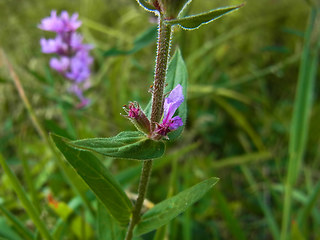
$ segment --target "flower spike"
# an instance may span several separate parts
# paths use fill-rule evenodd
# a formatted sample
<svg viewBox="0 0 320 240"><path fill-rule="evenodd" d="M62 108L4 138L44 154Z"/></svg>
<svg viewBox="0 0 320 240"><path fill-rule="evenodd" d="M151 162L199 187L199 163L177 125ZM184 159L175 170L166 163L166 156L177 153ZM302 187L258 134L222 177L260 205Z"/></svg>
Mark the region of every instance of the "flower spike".
<svg viewBox="0 0 320 240"><path fill-rule="evenodd" d="M70 81L71 85L68 90L71 93L77 97L81 102L75 107L80 108L87 106L91 101L83 96L83 91L90 87L90 76L91 74L90 67L93 62L93 59L88 52L93 48L90 44L82 44L83 38L81 34L76 33L76 30L83 24L78 19L78 14L75 13L69 16L68 12L64 11L58 16L56 11L52 11L51 16L44 18L38 26L42 30L54 32L58 35L53 39L40 38L40 43L43 53L50 54L56 54L59 58L55 57L50 60L50 67L58 72Z"/></svg>

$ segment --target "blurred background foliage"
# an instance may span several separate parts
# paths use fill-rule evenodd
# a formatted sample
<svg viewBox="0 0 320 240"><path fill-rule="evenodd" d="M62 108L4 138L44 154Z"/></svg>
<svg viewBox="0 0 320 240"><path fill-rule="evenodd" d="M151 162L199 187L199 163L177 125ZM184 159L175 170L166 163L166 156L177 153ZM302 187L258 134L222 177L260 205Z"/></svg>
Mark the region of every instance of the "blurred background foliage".
<svg viewBox="0 0 320 240"><path fill-rule="evenodd" d="M168 226L165 235L170 239L278 239L281 227L285 177L287 173L289 135L304 37L310 9L305 0L248 0L245 6L236 12L194 31L184 31L175 27L172 52L179 46L188 67L189 77L188 102L188 118L185 131L179 140L167 147L167 156L157 160L147 198L156 203L208 177L215 176L221 179L213 191ZM11 62L20 79L26 94L37 117L47 133L52 132L71 138L106 137L114 135L121 131L133 128L127 120L120 115L123 105L134 100L145 106L150 97L148 90L152 83L156 41L156 18L139 7L134 0L73 0L67 1L7 0L0 2L0 45ZM43 220L50 229L56 229L58 223L64 222L60 235L64 239L98 239L96 221L74 192L57 166L55 156L36 131L11 79L2 59L0 65L0 153L18 177L40 212ZM48 68L49 56L40 53L39 37L51 35L36 28L41 19L49 15L52 9L78 12L83 23L81 30L86 42L94 44L95 48L92 52L95 58L92 80L93 85L87 93L93 104L84 109L75 109L76 100L66 92L66 80ZM290 225L292 239L319 239L320 233L319 193L314 191L314 187L319 180L320 152L320 124L319 84L315 84L307 146L300 176L293 192L293 208ZM9 211L31 230L35 229L13 191L4 172L0 168L0 206L6 210L0 211L0 238L11 239L23 239L16 226L4 211ZM140 162L103 158L103 162L110 168L130 194L136 193ZM218 7L241 3L241 1L221 0L194 0L185 13L192 14ZM312 194L316 195L308 216L297 225L298 219ZM88 192L93 208L97 208L93 195ZM154 233L146 235L143 239L152 239ZM61 216L67 209L71 213L66 217ZM55 208L55 201L59 202L59 208Z"/></svg>

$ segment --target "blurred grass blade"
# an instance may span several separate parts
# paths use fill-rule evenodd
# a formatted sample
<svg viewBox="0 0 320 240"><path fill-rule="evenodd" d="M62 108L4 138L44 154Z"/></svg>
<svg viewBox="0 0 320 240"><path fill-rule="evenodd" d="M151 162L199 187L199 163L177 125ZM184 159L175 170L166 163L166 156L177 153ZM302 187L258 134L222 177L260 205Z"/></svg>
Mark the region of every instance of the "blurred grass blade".
<svg viewBox="0 0 320 240"><path fill-rule="evenodd" d="M193 179L192 175L193 169L193 165L187 164L185 164L182 172L178 167L178 158L176 162L175 160L175 165L173 165L173 171L172 169L173 175L172 173L173 177L170 180L171 185L172 193L173 194L174 187L178 184L176 183L179 178L179 177L183 177L183 188L186 188L190 186ZM192 235L194 227L194 219L191 215L197 212L194 208L190 208L185 211L185 212L182 217L182 231L183 239L186 240L192 240Z"/></svg>
<svg viewBox="0 0 320 240"><path fill-rule="evenodd" d="M0 240L24 240L10 227L12 226L8 225L4 218L1 215L0 217Z"/></svg>
<svg viewBox="0 0 320 240"><path fill-rule="evenodd" d="M292 191L297 179L301 167L306 146L308 129L309 127L309 120L312 107L312 98L315 87L315 81L317 73L319 59L320 39L320 34L319 30L320 26L320 10L315 7L311 9L307 30L305 34L305 42L300 64L299 75L292 119L290 132L289 147L289 164L287 174L285 189L284 204L282 222L281 240L288 240L288 234L291 219Z"/></svg>
<svg viewBox="0 0 320 240"><path fill-rule="evenodd" d="M179 193L173 197L165 200L157 204L143 215L140 222L134 231L134 235L139 236L146 233L156 229L168 223L168 222L182 213L189 207L204 196L218 181L218 178L210 178L190 188Z"/></svg>
<svg viewBox="0 0 320 240"><path fill-rule="evenodd" d="M138 131L126 131L122 132L115 136L107 138L95 138L85 139L73 141L68 141L67 144L71 147L77 148L77 149L89 151L101 154L110 157L131 159L138 160L144 160L157 158L161 157L164 153L165 149L165 144L161 141L154 141L148 138L142 133Z"/></svg>
<svg viewBox="0 0 320 240"><path fill-rule="evenodd" d="M299 213L298 222L299 226L301 226L301 229L304 230L306 226L305 226L307 222L308 217L310 216L313 208L317 205L317 201L319 200L320 196L320 180L314 188L313 191L308 198L306 203L300 211Z"/></svg>
<svg viewBox="0 0 320 240"><path fill-rule="evenodd" d="M246 235L243 231L239 223L239 222L234 216L228 204L228 203L220 191L216 189L217 190L213 191L214 197L216 199L217 203L217 208L221 214L224 219L227 226L228 226L228 230L229 230L233 237L233 239L239 240L243 240L247 239Z"/></svg>
<svg viewBox="0 0 320 240"><path fill-rule="evenodd" d="M24 105L27 110L33 125L36 130L40 136L45 142L47 146L51 150L52 154L56 157L57 163L60 169L73 189L80 195L83 201L93 215L93 210L86 196L85 195L86 187L84 187L82 183L82 179L74 172L74 170L67 166L61 157L60 153L56 149L53 143L48 136L47 132L45 130L38 119L25 93L24 89L18 76L14 70L11 64L7 58L3 50L0 48L0 57L1 57L0 61L4 61L14 84Z"/></svg>
<svg viewBox="0 0 320 240"><path fill-rule="evenodd" d="M109 27L91 19L85 18L80 19L83 21L84 26L105 34L111 37L113 37L121 41L126 42L130 42L131 38L130 39L130 35L125 34L123 31L119 30L116 28Z"/></svg>
<svg viewBox="0 0 320 240"><path fill-rule="evenodd" d="M40 218L39 214L31 202L27 197L27 195L24 190L18 179L11 170L1 154L0 155L0 164L7 175L10 181L11 185L21 202L24 207L24 208L28 214L39 231L42 237L47 240L52 240L52 238L49 232L44 223Z"/></svg>
<svg viewBox="0 0 320 240"><path fill-rule="evenodd" d="M254 191L255 196L265 216L268 226L273 237L273 239L279 239L280 237L280 231L271 209L269 205L264 202L262 198L257 191ZM257 188L257 183L252 174L249 167L245 166L241 166L241 169L252 190L258 189Z"/></svg>
<svg viewBox="0 0 320 240"><path fill-rule="evenodd" d="M272 158L272 153L267 151L262 151L260 152L252 153L248 153L243 155L231 157L223 159L215 160L217 161L212 162L211 166L216 169L221 168L235 166L237 166L245 164L259 162L263 160L267 160Z"/></svg>
<svg viewBox="0 0 320 240"><path fill-rule="evenodd" d="M51 136L54 141L56 145L63 154L67 160L87 184L97 197L104 205L111 215L122 225L126 225L129 221L131 213L132 205L130 201L124 192L119 184L104 166L94 155L89 152L81 150L77 150L69 146L67 139L51 134Z"/></svg>
<svg viewBox="0 0 320 240"><path fill-rule="evenodd" d="M212 96L215 102L219 104L225 111L233 117L234 121L238 123L240 127L242 127L252 140L255 145L260 151L264 151L265 149L264 145L260 137L251 126L244 115L230 104L222 98L218 96Z"/></svg>
<svg viewBox="0 0 320 240"><path fill-rule="evenodd" d="M33 233L26 227L25 226L19 219L12 214L1 204L0 205L0 212L2 212L4 216L8 219L23 238L23 239L28 240L33 240L34 238Z"/></svg>
<svg viewBox="0 0 320 240"><path fill-rule="evenodd" d="M104 52L103 55L103 56L107 57L111 56L126 55L132 54L137 52L147 46L156 41L157 37L157 28L156 26L152 26L140 35L134 40L133 47L129 50L124 50L116 48L113 48Z"/></svg>
<svg viewBox="0 0 320 240"><path fill-rule="evenodd" d="M234 81L224 84L224 87L233 88L233 87L237 87L243 84L249 83L255 80L258 80L268 75L272 75L279 72L289 66L293 64L296 64L300 58L300 52L298 52L283 60L267 67L255 70L244 76L234 79Z"/></svg>
<svg viewBox="0 0 320 240"><path fill-rule="evenodd" d="M208 12L190 16L185 17L171 20L165 20L166 24L171 25L178 25L187 30L193 30L199 28L202 24L207 24L215 20L216 20L226 14L238 9L244 5L245 4L241 4L241 5L234 6L216 9L212 10Z"/></svg>
<svg viewBox="0 0 320 240"><path fill-rule="evenodd" d="M196 97L200 96L203 97L207 95L215 94L223 97L227 97L231 99L234 99L238 101L242 102L246 104L250 104L251 102L250 98L247 96L236 91L221 87L217 87L210 85L192 85L188 87L188 93L191 94L191 98L192 96Z"/></svg>
<svg viewBox="0 0 320 240"><path fill-rule="evenodd" d="M319 61L320 39L320 35L319 31L320 25L320 10L313 9L311 16L310 25L305 38L305 44L301 59L297 89L290 132L289 152L290 162L292 162L294 171L293 180L295 180L298 176L301 164L305 150L309 125L309 120L312 107L312 101Z"/></svg>

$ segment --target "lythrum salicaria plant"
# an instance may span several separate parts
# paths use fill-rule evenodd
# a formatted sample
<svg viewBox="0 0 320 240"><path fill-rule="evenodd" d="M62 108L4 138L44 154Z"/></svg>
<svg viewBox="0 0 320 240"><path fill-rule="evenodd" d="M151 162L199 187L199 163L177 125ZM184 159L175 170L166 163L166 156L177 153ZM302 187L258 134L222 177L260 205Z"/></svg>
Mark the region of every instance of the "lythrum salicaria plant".
<svg viewBox="0 0 320 240"><path fill-rule="evenodd" d="M145 10L153 12L158 16L158 38L154 80L151 91L153 96L144 110L138 102L132 102L124 106L124 116L133 123L138 131L124 131L113 137L85 139L72 141L53 134L51 136L56 145L66 158L95 194L110 215L110 221L117 223L115 239L124 239L129 240L159 228L177 216L198 200L217 183L218 178L210 178L176 195L157 204L146 212L142 213L142 207L145 198L152 169L153 159L161 157L165 152L166 141L173 141L182 133L183 127L186 123L187 106L186 102L187 84L187 70L179 50L178 49L169 63L169 56L173 25L177 25L188 30L196 29L201 25L212 21L243 6L241 5L216 9L211 11L192 16L180 17L182 11L190 1L184 0L138 0L138 2ZM85 81L86 77L79 77L76 73L88 73L87 67L91 62L88 53L90 47L81 43L82 38L74 32L80 25L75 14L70 19L64 11L59 18L53 11L51 17L43 20L39 28L56 32L58 37L54 40L41 40L43 52L59 54L60 58L51 60L51 66L66 77L76 83ZM93 153L97 153L106 156L123 159L142 160L142 170L138 190L138 196L134 204L128 197L119 184ZM73 63L80 53L85 55L83 65ZM77 72L74 65L82 67Z"/></svg>

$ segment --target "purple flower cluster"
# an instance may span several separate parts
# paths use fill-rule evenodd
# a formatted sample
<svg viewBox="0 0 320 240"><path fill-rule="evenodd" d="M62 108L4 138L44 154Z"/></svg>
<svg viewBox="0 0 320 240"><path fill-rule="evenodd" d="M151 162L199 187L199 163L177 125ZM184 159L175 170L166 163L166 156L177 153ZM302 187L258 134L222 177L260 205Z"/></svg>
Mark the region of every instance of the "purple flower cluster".
<svg viewBox="0 0 320 240"><path fill-rule="evenodd" d="M58 72L71 81L71 86L68 91L79 97L80 103L77 107L85 107L90 101L83 96L83 91L90 87L90 82L89 78L91 73L90 70L90 66L94 59L89 55L89 51L93 48L88 44L83 44L83 36L75 31L83 24L78 19L78 14L76 13L69 17L69 15L66 11L62 11L60 16L57 16L56 11L52 11L50 16L43 19L42 20L38 27L43 30L57 33L55 39L48 39L42 38L40 41L42 52L48 54L57 54L58 56L51 59L50 62L50 67Z"/></svg>
<svg viewBox="0 0 320 240"><path fill-rule="evenodd" d="M130 103L129 106L124 105L124 109L127 114L127 118L137 127L137 129L143 132L151 138L155 140L159 140L162 138L168 138L167 134L177 129L184 124L181 117L177 116L173 117L176 111L181 104L184 100L183 92L182 87L179 83L170 93L168 97L164 99L163 111L164 109L163 117L161 123L156 123L157 126L153 132L150 131L151 127L150 126L150 122L140 107L137 103Z"/></svg>

